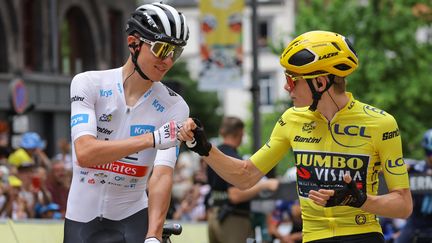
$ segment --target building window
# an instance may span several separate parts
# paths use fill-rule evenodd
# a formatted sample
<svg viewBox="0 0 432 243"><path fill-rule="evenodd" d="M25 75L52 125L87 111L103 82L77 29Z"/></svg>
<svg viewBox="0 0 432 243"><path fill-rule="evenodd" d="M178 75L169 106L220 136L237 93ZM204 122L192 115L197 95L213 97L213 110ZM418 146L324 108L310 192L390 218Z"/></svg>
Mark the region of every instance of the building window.
<svg viewBox="0 0 432 243"><path fill-rule="evenodd" d="M76 7L72 7L66 14L66 18L62 23L60 27L60 66L63 74L69 75L91 70L96 68L96 55L91 31L86 17L80 8Z"/></svg>
<svg viewBox="0 0 432 243"><path fill-rule="evenodd" d="M258 47L261 49L267 50L270 43L271 37L271 19L269 18L263 18L258 20Z"/></svg>
<svg viewBox="0 0 432 243"><path fill-rule="evenodd" d="M271 75L270 74L266 74L261 76L259 81L260 89L260 105L265 106L273 105L275 100L274 83L275 83Z"/></svg>
<svg viewBox="0 0 432 243"><path fill-rule="evenodd" d="M41 1L29 0L25 0L24 3L23 14L22 18L23 20L23 41L24 63L26 71L42 71L43 60L42 55L43 46L42 43L42 25L41 14L42 10L41 5Z"/></svg>
<svg viewBox="0 0 432 243"><path fill-rule="evenodd" d="M122 24L123 26L122 17L122 13L119 11L111 9L110 11L109 9L110 37L111 43L110 47L111 57L111 63L110 61L111 68L117 67L122 65L123 59L123 43L124 45L123 39L124 35L122 31Z"/></svg>

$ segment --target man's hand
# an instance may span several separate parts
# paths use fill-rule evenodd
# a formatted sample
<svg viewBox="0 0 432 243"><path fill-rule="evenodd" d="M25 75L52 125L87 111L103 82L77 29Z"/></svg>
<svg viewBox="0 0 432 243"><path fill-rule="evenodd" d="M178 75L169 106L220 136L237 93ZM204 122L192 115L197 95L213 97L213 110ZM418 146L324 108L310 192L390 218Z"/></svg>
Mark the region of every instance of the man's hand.
<svg viewBox="0 0 432 243"><path fill-rule="evenodd" d="M362 192L362 191L358 189L356 184L348 174L344 174L344 180L345 184L343 188L332 190L320 189L317 191L313 190L309 191L309 198L313 200L316 204L327 207L340 206L349 206L359 208L363 205L367 198L367 195Z"/></svg>
<svg viewBox="0 0 432 243"><path fill-rule="evenodd" d="M146 238L144 242L145 243L162 243L155 237L149 237L151 238Z"/></svg>
<svg viewBox="0 0 432 243"><path fill-rule="evenodd" d="M178 136L179 139L186 142L186 146L191 150L197 153L202 156L208 156L212 146L208 141L201 123L198 119L194 118L189 118L183 125L180 129Z"/></svg>
<svg viewBox="0 0 432 243"><path fill-rule="evenodd" d="M177 134L179 130L179 124L178 124L174 121L170 121L162 126L157 130L153 132L153 147L159 150L167 149L175 146L179 145L181 141L177 139Z"/></svg>

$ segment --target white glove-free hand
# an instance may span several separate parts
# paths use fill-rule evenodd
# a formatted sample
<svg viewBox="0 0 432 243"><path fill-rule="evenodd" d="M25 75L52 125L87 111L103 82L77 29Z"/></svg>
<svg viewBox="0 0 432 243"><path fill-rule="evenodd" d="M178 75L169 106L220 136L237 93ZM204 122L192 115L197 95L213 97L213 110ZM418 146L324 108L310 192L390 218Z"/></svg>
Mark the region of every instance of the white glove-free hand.
<svg viewBox="0 0 432 243"><path fill-rule="evenodd" d="M177 134L181 125L177 124L175 121L171 121L169 122L168 122L162 126L157 130L153 132L153 147L159 150L167 149L178 145L182 142L181 141L177 139Z"/></svg>
<svg viewBox="0 0 432 243"><path fill-rule="evenodd" d="M151 237L146 239L145 239L144 243L162 243L155 237Z"/></svg>

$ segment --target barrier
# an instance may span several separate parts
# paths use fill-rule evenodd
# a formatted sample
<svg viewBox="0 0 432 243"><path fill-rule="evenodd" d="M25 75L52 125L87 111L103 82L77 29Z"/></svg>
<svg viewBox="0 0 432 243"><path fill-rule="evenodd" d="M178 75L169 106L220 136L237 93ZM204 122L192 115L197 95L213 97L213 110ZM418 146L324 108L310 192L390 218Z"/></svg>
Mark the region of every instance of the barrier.
<svg viewBox="0 0 432 243"><path fill-rule="evenodd" d="M61 220L48 220L30 219L28 220L18 220L14 221L10 220L0 220L0 243L59 243L63 242L63 226L64 222ZM172 236L171 239L173 243L188 243L192 242L197 243L208 243L207 234L207 223L177 222L182 225L183 229L182 234L178 236Z"/></svg>

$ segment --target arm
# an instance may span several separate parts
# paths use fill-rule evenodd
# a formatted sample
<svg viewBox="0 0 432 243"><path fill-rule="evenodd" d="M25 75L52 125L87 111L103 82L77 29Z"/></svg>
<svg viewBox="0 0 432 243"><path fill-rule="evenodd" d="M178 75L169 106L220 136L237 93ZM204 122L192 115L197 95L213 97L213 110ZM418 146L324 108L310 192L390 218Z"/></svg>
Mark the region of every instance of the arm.
<svg viewBox="0 0 432 243"><path fill-rule="evenodd" d="M250 200L257 196L260 192L264 190L268 190L275 191L279 185L279 181L276 179L269 179L267 180L261 180L256 184L250 188L246 190L241 190L235 187L229 187L228 192L228 197L231 203L236 204L243 202L249 201Z"/></svg>
<svg viewBox="0 0 432 243"><path fill-rule="evenodd" d="M378 215L391 218L408 218L412 212L413 206L412 200L411 193L409 189L395 189L388 193L389 194L374 196L369 194L366 201L361 208L362 210Z"/></svg>
<svg viewBox="0 0 432 243"><path fill-rule="evenodd" d="M149 193L149 208L148 206L149 222L147 236L147 238L151 237L155 237L162 240L162 231L169 205L172 187L173 179L173 168L166 166L155 166L152 174L150 178L148 187Z"/></svg>
<svg viewBox="0 0 432 243"><path fill-rule="evenodd" d="M129 155L145 149L153 147L153 138L151 133L141 135L132 137L122 140L110 140L112 141L97 140L94 136L90 135L84 135L80 137L74 141L75 150L78 162L81 167L87 167L105 164L115 161Z"/></svg>
<svg viewBox="0 0 432 243"><path fill-rule="evenodd" d="M236 187L243 190L250 188L256 184L264 175L250 160L242 160L231 157L224 154L218 149L214 145L209 152L209 156L203 157L205 162L220 176L225 180Z"/></svg>

